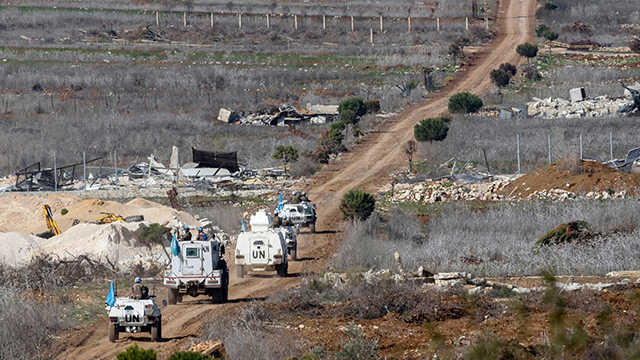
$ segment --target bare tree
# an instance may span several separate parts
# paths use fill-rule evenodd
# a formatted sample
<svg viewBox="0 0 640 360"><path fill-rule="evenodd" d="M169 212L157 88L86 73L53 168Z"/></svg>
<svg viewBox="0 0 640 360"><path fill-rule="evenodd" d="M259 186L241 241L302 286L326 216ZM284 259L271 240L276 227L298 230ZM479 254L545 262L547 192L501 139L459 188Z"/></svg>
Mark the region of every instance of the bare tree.
<svg viewBox="0 0 640 360"><path fill-rule="evenodd" d="M414 155L417 151L417 146L415 141L413 140L408 140L403 146L403 150L409 162L409 171L412 172L412 162Z"/></svg>

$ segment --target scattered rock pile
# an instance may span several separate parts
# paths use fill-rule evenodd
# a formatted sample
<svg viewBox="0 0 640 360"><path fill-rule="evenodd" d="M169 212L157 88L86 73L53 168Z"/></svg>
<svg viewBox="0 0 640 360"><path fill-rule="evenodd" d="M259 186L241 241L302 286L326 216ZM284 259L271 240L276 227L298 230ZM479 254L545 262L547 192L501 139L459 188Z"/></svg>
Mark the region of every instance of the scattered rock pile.
<svg viewBox="0 0 640 360"><path fill-rule="evenodd" d="M597 117L611 115L615 115L618 110L624 106L630 105L634 102L625 98L610 98L605 95L590 99L573 102L560 98L555 98L540 99L534 97L532 102L527 103L528 111L528 116L535 116L547 118L560 118Z"/></svg>
<svg viewBox="0 0 640 360"><path fill-rule="evenodd" d="M216 358L224 360L228 357L222 341L218 340L218 341L209 340L207 341L201 342L197 344L193 344L188 350L189 351L203 353L201 354L212 356Z"/></svg>
<svg viewBox="0 0 640 360"><path fill-rule="evenodd" d="M510 184L509 180L499 180L488 183L465 183L457 184L447 180L440 180L438 181L430 181L411 185L407 184L396 185L395 188L399 190L394 192L391 201L396 203L409 201L413 202L432 203L452 201L470 201L475 200L496 201L507 200L509 197L497 193Z"/></svg>
<svg viewBox="0 0 640 360"><path fill-rule="evenodd" d="M391 279L397 282L418 282L422 284L422 288L440 291L446 290L453 287L460 287L466 290L471 294L478 294L500 289L505 288L517 294L524 294L534 292L542 292L546 290L546 286L521 286L503 282L495 281L480 277L474 277L470 274L465 272L431 273L421 273L422 269L415 273L407 274L403 275L399 274L392 274L390 270L386 269L377 271L370 270L366 272L355 274L329 272L317 280L327 286L339 288L346 286L352 279L362 279L368 283ZM563 282L557 281L553 284L562 291L592 290L599 291L620 284L630 284L632 281L626 278L619 281L607 283L578 283L571 281ZM421 276L425 274L429 276Z"/></svg>

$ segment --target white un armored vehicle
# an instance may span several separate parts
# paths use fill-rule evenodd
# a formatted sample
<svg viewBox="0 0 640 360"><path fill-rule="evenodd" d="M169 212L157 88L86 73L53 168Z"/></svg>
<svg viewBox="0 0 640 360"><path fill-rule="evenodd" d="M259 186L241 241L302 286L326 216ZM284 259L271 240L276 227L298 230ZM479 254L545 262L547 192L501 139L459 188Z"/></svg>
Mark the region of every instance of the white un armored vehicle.
<svg viewBox="0 0 640 360"><path fill-rule="evenodd" d="M154 298L150 297L145 299L135 299L127 297L117 297L112 307L108 307L110 324L109 325L109 341L114 342L118 340L120 332L136 333L141 332L149 332L151 335L151 341L159 341L162 337L161 316L161 312Z"/></svg>
<svg viewBox="0 0 640 360"><path fill-rule="evenodd" d="M287 249L287 252L289 256L289 260L297 261L297 238L296 234L294 230L291 226L284 226L279 228L284 238ZM277 232L277 227L276 230Z"/></svg>
<svg viewBox="0 0 640 360"><path fill-rule="evenodd" d="M261 210L251 217L250 221L251 231L241 233L238 238L236 247L235 260L238 278L242 278L247 271L271 271L275 270L279 276L284 277L287 275L288 267L288 251L284 233L281 228L273 228L273 219L263 210Z"/></svg>
<svg viewBox="0 0 640 360"><path fill-rule="evenodd" d="M311 233L316 233L315 227L316 221L315 205L313 205L309 202L302 202L297 204L284 203L281 210L279 211L278 216L283 220L283 224L290 225L296 227L308 227Z"/></svg>
<svg viewBox="0 0 640 360"><path fill-rule="evenodd" d="M178 254L172 256L170 267L164 273L163 286L168 288L168 301L171 306L182 301L183 294L195 297L202 295L211 296L213 301L217 303L225 303L228 299L229 272L226 262L222 257L224 253L224 245L213 236L206 241L193 240L177 242Z"/></svg>

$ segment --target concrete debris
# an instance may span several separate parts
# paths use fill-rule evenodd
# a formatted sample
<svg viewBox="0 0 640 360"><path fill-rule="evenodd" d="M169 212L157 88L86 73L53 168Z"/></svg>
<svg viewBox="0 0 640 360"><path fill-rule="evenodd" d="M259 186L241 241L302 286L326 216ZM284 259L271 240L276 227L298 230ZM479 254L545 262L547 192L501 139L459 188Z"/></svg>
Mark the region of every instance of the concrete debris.
<svg viewBox="0 0 640 360"><path fill-rule="evenodd" d="M218 341L208 340L210 341L199 342L201 343L191 345L188 351L203 353L202 354L211 356L214 358L218 358L222 360L227 360L227 354L223 342L219 340Z"/></svg>
<svg viewBox="0 0 640 360"><path fill-rule="evenodd" d="M219 113L218 120L230 123L245 125L268 126L293 126L304 123L317 124L323 124L327 122L331 122L337 119L337 105L307 105L308 109L297 108L284 103L280 108L276 109L263 110L257 113L241 114L235 111L226 109L220 109Z"/></svg>
<svg viewBox="0 0 640 360"><path fill-rule="evenodd" d="M517 202L522 200L510 194L501 194L511 182L507 179L499 179L486 183L455 183L444 179L436 181L427 181L414 184L395 184L393 195L390 195L391 185L383 187L382 192L387 193L392 203L408 202L425 203L433 203L459 201L496 201ZM563 202L582 198L595 199L608 199L612 198L621 199L628 197L627 190L597 192L593 191L583 194L579 194L563 189L554 189L535 191L529 195L525 200L541 200L557 202Z"/></svg>
<svg viewBox="0 0 640 360"><path fill-rule="evenodd" d="M585 100L586 96L585 90L584 87L580 87L582 88L575 88L570 90L570 97L572 102L576 102Z"/></svg>
<svg viewBox="0 0 640 360"><path fill-rule="evenodd" d="M527 112L529 116L535 116L547 118L560 118L597 117L617 114L619 109L633 104L633 102L625 98L610 98L606 95L584 100L578 100L573 102L560 98L552 98L540 99L534 97L532 102L527 103Z"/></svg>

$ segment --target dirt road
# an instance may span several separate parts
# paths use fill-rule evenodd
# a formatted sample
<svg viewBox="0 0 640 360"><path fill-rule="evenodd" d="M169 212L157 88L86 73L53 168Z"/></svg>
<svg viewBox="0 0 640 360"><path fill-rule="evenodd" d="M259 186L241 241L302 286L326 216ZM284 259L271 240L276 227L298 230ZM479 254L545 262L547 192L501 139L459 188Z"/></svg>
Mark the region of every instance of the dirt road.
<svg viewBox="0 0 640 360"><path fill-rule="evenodd" d="M75 330L61 341L61 347L65 349L59 358L78 359L110 359L130 345L136 344L144 348L156 348L160 356L168 356L171 352L182 348L189 338L199 336L201 320L217 313L221 313L247 299L260 299L277 289L293 286L298 283L300 274L321 270L325 260L329 258L335 249L339 219L338 205L343 194L352 188L369 189L374 185L384 183L389 173L406 167L400 145L413 138L413 126L424 118L438 116L446 111L448 98L457 92L468 91L478 94L488 91L490 85L489 72L504 62L519 63L520 59L514 50L517 45L534 39L535 14L536 0L502 0L500 6L496 31L498 35L491 46L475 54L469 66L441 91L431 98L406 110L392 120L387 122L376 132L370 135L339 161L327 167L315 177L310 196L319 206L319 233L315 235L304 234L300 236L299 254L304 260L291 264L290 269L291 276L283 279L269 276L252 277L241 279L231 279L230 298L232 303L223 305L212 305L204 301L188 300L181 304L163 310L163 335L167 340L159 343L150 343L148 334L123 335L116 345L107 342L107 318L81 329Z"/></svg>

